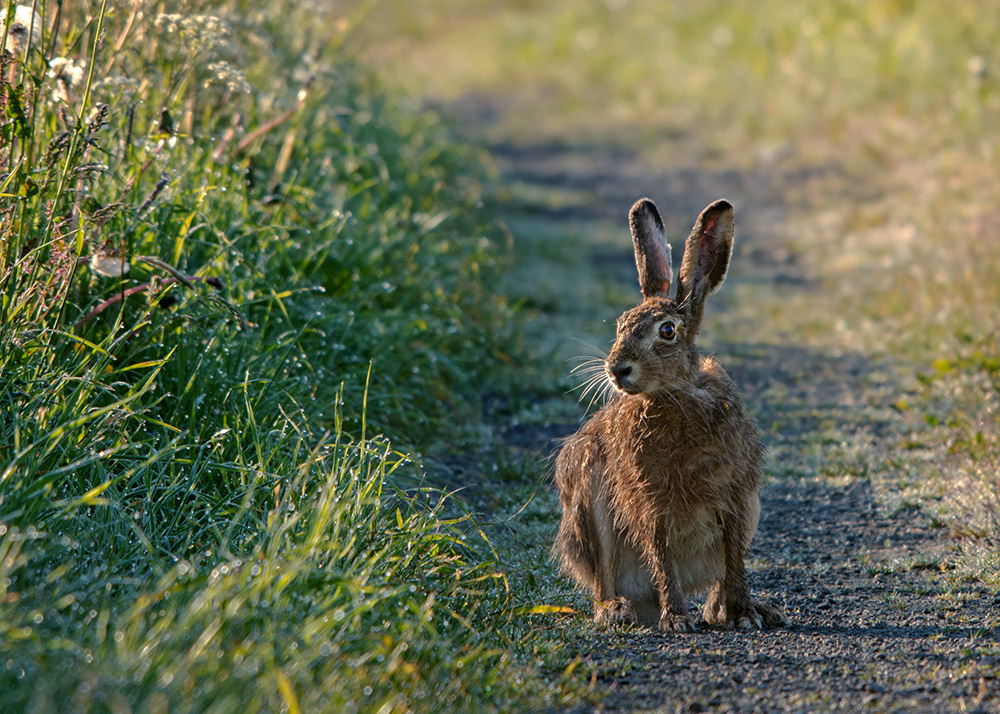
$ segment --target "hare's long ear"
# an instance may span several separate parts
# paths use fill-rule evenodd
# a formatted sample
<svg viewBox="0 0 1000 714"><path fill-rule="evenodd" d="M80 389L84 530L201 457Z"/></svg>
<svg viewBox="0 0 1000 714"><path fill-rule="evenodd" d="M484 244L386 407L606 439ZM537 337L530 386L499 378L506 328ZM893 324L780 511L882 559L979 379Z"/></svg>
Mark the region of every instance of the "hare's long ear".
<svg viewBox="0 0 1000 714"><path fill-rule="evenodd" d="M704 209L698 218L685 244L685 251L679 273L676 300L686 312L686 330L691 339L696 335L701 322L706 298L719 289L725 280L732 252L734 239L734 213L732 205L726 199L719 199Z"/></svg>
<svg viewBox="0 0 1000 714"><path fill-rule="evenodd" d="M641 292L645 298L668 295L673 277L671 266L671 250L666 241L663 223L655 204L647 197L636 202L630 210L629 221L634 244L635 257Z"/></svg>

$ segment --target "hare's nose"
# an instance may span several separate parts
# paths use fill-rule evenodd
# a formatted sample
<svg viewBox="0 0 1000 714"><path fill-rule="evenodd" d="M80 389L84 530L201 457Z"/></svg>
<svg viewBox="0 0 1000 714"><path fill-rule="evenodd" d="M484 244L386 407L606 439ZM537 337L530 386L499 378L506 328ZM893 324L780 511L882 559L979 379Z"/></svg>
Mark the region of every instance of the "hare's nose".
<svg viewBox="0 0 1000 714"><path fill-rule="evenodd" d="M611 367L612 376L620 383L630 375L633 369L631 365L619 363Z"/></svg>

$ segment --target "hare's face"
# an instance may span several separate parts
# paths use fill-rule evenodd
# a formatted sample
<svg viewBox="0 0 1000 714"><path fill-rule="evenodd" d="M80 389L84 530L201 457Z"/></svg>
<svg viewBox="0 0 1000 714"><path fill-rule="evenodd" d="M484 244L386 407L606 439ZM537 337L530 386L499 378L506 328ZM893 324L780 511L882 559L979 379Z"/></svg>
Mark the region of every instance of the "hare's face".
<svg viewBox="0 0 1000 714"><path fill-rule="evenodd" d="M628 394L644 394L649 396L686 389L694 375L692 357L693 347L683 313L668 298L651 298L624 314L618 319L616 340L605 363L605 369L609 380L615 388Z"/></svg>

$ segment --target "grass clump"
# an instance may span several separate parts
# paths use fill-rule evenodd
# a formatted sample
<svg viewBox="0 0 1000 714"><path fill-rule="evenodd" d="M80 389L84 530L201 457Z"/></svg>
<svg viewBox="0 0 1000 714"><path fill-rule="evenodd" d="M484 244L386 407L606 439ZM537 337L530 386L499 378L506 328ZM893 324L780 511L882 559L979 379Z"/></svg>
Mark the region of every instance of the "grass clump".
<svg viewBox="0 0 1000 714"><path fill-rule="evenodd" d="M224 2L73 5L6 3L0 94L0 192L0 697L6 711L402 711L424 708L488 709L500 690L515 698L514 677L501 632L509 620L509 589L486 542L453 500L426 485L422 468L387 439L418 449L476 419L481 388L512 349L511 313L503 296L485 288L505 261L502 234L479 216L479 157L454 145L434 119L405 108L330 45L289 30L315 21L315 9L284 1L256 7ZM340 34L351 31L352 17L323 16Z"/></svg>
<svg viewBox="0 0 1000 714"><path fill-rule="evenodd" d="M199 550L153 577L136 554L102 558L85 539L94 537L95 525L44 532L3 527L2 553L4 671L0 673L0 687L11 710L62 711L71 703L81 711L100 711L122 702L136 710L381 710L398 711L431 707L444 694L464 709L487 697L502 658L471 636L470 617L503 618L504 589L496 574L462 540L455 521L444 518L440 493L406 493L393 488L388 477L405 461L382 443L345 444L316 438L314 451L287 455L300 458L293 473L277 473L256 489L246 489L232 513L211 519L234 530L214 549ZM111 551L114 540L137 539L111 516L102 525L119 538L100 538L103 552ZM274 498L268 509L254 503L263 491ZM458 676L464 666L481 675L474 682ZM210 499L201 497L187 507L205 507ZM104 510L120 511L117 497Z"/></svg>

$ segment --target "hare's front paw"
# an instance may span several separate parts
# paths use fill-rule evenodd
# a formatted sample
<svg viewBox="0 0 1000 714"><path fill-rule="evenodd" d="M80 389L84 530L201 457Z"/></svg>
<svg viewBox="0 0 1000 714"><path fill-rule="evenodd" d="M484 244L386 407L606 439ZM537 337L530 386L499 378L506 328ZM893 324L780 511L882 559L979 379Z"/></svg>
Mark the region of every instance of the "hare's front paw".
<svg viewBox="0 0 1000 714"><path fill-rule="evenodd" d="M686 613L678 613L665 610L661 614L659 622L658 629L663 632L695 632L697 629L694 620Z"/></svg>
<svg viewBox="0 0 1000 714"><path fill-rule="evenodd" d="M784 613L776 607L764 601L753 601L751 604L752 609L759 620L763 622L763 625L770 628L785 627L790 623Z"/></svg>
<svg viewBox="0 0 1000 714"><path fill-rule="evenodd" d="M786 626L788 621L784 614L777 608L763 601L749 601L733 606L724 606L717 600L710 600L707 604L703 615L707 623L715 625L721 625L730 629L757 630Z"/></svg>
<svg viewBox="0 0 1000 714"><path fill-rule="evenodd" d="M601 626L612 626L622 624L632 624L636 622L634 606L630 601L623 597L619 597L595 603L594 622Z"/></svg>

